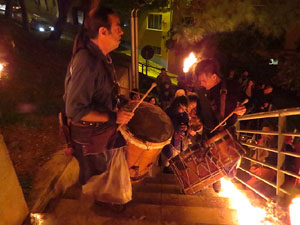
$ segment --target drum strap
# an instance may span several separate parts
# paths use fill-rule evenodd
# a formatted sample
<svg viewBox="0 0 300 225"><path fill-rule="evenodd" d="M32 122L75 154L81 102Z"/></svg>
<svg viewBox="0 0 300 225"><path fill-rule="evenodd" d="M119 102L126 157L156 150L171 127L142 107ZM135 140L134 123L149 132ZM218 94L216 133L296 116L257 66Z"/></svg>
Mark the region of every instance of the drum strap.
<svg viewBox="0 0 300 225"><path fill-rule="evenodd" d="M220 113L221 119L224 119L225 115L226 100L227 90L226 86L226 82L223 81L222 84L220 91Z"/></svg>

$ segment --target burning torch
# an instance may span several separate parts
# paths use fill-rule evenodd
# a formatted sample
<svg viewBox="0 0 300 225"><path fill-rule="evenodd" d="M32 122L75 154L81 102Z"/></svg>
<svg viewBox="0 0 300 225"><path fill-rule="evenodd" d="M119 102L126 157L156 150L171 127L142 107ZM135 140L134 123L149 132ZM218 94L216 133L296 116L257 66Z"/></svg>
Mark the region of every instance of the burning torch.
<svg viewBox="0 0 300 225"><path fill-rule="evenodd" d="M184 60L184 65L183 70L184 74L182 78L183 78L183 82L185 83L184 86L187 86L187 83L191 82L188 79L188 74L190 69L193 65L194 64L198 61L193 52L191 52L188 57Z"/></svg>
<svg viewBox="0 0 300 225"><path fill-rule="evenodd" d="M191 52L188 57L184 60L184 65L183 72L186 73L187 73L192 65L197 62L197 58L195 56L193 52Z"/></svg>
<svg viewBox="0 0 300 225"><path fill-rule="evenodd" d="M0 80L2 80L4 78L5 74L4 73L4 69L7 63L3 62L0 62Z"/></svg>

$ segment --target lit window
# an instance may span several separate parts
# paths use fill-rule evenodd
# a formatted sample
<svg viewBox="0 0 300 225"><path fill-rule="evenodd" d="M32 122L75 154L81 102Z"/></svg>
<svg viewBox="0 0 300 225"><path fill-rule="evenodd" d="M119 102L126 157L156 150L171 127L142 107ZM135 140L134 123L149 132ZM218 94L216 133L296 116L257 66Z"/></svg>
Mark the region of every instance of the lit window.
<svg viewBox="0 0 300 225"><path fill-rule="evenodd" d="M148 17L148 29L154 29L161 30L162 26L162 15L158 14L149 14Z"/></svg>

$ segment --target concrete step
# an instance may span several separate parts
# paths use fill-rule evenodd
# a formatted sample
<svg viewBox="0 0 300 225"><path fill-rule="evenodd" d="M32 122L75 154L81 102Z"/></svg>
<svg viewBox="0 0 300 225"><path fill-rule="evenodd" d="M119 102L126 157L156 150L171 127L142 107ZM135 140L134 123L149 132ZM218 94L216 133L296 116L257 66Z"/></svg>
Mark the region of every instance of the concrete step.
<svg viewBox="0 0 300 225"><path fill-rule="evenodd" d="M78 221L84 219L89 220L93 217L109 217L114 220L142 220L148 223L148 222L156 224L181 224L179 225L188 224L237 224L236 211L228 208L210 207L197 207L179 206L146 204L142 203L132 202L128 203L126 210L121 213L115 213L106 207L96 205L83 199L77 200L61 199L57 204L52 215L56 215L57 221L64 220L64 225L73 224L91 224L89 223L72 223L73 219L72 217L78 217ZM98 223L101 224L115 224L113 223ZM66 219L70 216L70 222ZM133 224L128 222L125 224Z"/></svg>
<svg viewBox="0 0 300 225"><path fill-rule="evenodd" d="M178 225L193 225L193 224L180 223L172 222L164 222L156 221L158 222L149 221L144 217L137 218L123 219L107 217L105 217L97 215L86 215L78 214L72 215L68 214L62 217L58 217L55 215L47 213L41 213L43 214L38 214L41 219L42 223L38 223L38 221L37 220L35 224L51 225ZM195 225L217 225L219 224L198 223L194 224Z"/></svg>
<svg viewBox="0 0 300 225"><path fill-rule="evenodd" d="M143 182L149 183L153 183L170 184L177 184L178 182L177 178L175 174L160 173L156 175L158 176L152 177L148 177L144 178ZM231 181L235 184L239 184L241 183L234 179L231 179Z"/></svg>
<svg viewBox="0 0 300 225"><path fill-rule="evenodd" d="M231 200L227 198L219 197L217 195L211 196L206 195L208 194L188 195L182 195L166 193L154 193L134 192L133 195L133 200L131 200L135 203L139 203L159 205L179 206L198 207L224 208L231 208Z"/></svg>
<svg viewBox="0 0 300 225"><path fill-rule="evenodd" d="M168 193L173 194L184 195L184 193L179 184L168 184L150 183L146 183L144 182L133 186L133 193L136 192L155 193ZM217 197L221 197L216 193L215 193L212 187L208 187L204 189L203 189L197 194L195 195L208 195L211 197L215 196ZM248 196L250 197L254 196L252 191L248 189L244 189L241 184L237 184L237 188Z"/></svg>
<svg viewBox="0 0 300 225"><path fill-rule="evenodd" d="M160 174L156 174L158 175L154 177L146 177L143 181L143 182L150 183L156 183L173 184L177 184L178 182L176 176L174 174L158 173Z"/></svg>
<svg viewBox="0 0 300 225"><path fill-rule="evenodd" d="M163 173L159 174L155 177L147 177L142 181L140 182L144 183L159 184L170 184L179 185L179 182L177 178L174 174L168 174ZM244 190L245 188L245 186L235 179L231 179L231 182L240 190Z"/></svg>

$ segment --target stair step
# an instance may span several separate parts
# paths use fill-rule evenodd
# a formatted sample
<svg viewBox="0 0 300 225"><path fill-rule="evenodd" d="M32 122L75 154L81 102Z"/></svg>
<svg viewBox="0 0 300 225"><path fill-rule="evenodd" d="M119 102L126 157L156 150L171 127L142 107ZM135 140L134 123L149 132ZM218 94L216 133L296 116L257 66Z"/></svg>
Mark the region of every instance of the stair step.
<svg viewBox="0 0 300 225"><path fill-rule="evenodd" d="M184 193L179 184L167 184L151 183L147 183L143 182L133 186L133 192L141 192L150 193L148 192L155 193L166 193L175 194L184 195ZM203 189L198 193L201 194L206 194L212 196L219 196L218 194L214 192L213 188L210 187L206 187L208 188ZM237 189L241 190L244 193L248 196L248 195L253 196L253 192L251 190L242 188L242 185L238 184Z"/></svg>
<svg viewBox="0 0 300 225"><path fill-rule="evenodd" d="M77 216L81 214L84 218L88 218L97 216L104 217L110 217L116 219L126 220L129 225L128 220L137 218L149 222L156 223L160 222L164 224L170 223L175 224L237 224L236 211L228 208L208 207L198 207L178 206L146 204L133 202L128 203L126 210L121 213L115 213L108 209L107 207L95 205L83 199L77 200L61 199L55 207L55 216L59 219L65 220L67 215L73 216ZM63 223L66 224L77 224L75 223Z"/></svg>
<svg viewBox="0 0 300 225"><path fill-rule="evenodd" d="M178 182L177 178L175 174L160 173L156 175L158 176L152 177L148 177L144 178L143 182L149 183L153 183L170 184L178 184ZM235 179L231 179L231 182L235 184L239 184L243 185L240 182Z"/></svg>
<svg viewBox="0 0 300 225"><path fill-rule="evenodd" d="M58 217L55 215L47 213L43 213L41 214L37 214L40 216L43 225L98 225L151 225L193 225L191 224L184 223L168 222L162 222L158 221L154 222L152 221L148 221L145 217L125 219L113 218L109 217L105 217L97 215L93 215L73 214L75 215L68 214L63 217ZM219 224L197 223L194 225L217 225ZM37 222L36 220L36 224L42 224Z"/></svg>
<svg viewBox="0 0 300 225"><path fill-rule="evenodd" d="M178 182L176 176L173 174L159 173L161 174L159 174L155 177L146 177L143 181L143 182L150 183L155 183L172 184L177 184Z"/></svg>
<svg viewBox="0 0 300 225"><path fill-rule="evenodd" d="M196 207L201 207L224 208L231 208L231 201L230 199L221 197L217 197L217 195L212 197L201 193L197 195L182 195L166 193L150 193L138 192L134 192L133 195L133 202L138 203L152 204L159 205L183 206Z"/></svg>

